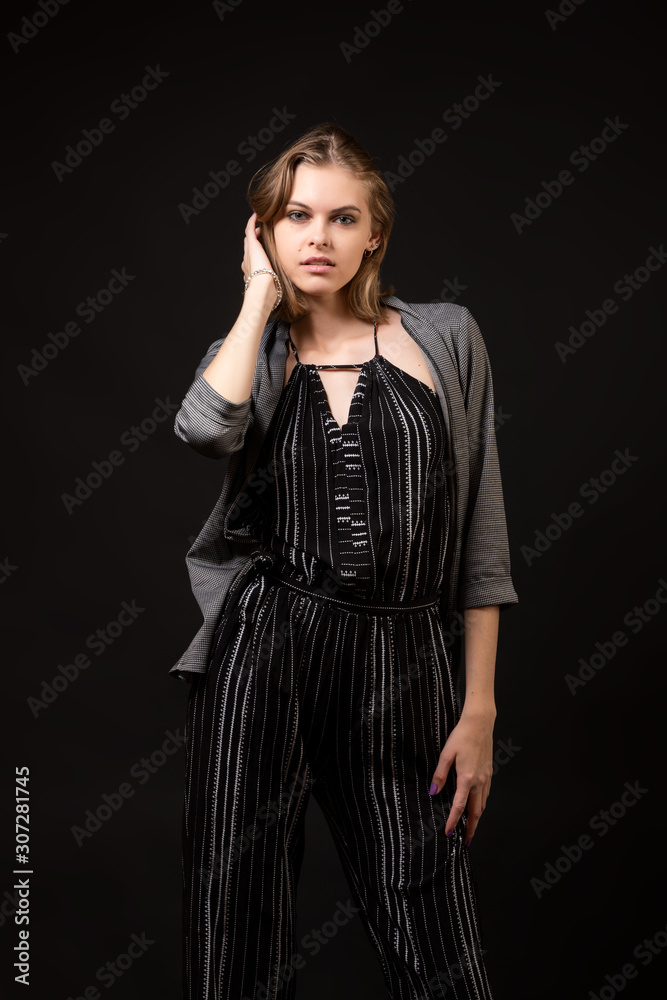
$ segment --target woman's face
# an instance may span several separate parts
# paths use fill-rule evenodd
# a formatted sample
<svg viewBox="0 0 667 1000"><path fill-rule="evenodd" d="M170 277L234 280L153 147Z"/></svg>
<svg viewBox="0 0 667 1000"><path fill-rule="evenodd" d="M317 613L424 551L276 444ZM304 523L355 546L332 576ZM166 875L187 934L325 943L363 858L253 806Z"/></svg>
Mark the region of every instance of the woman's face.
<svg viewBox="0 0 667 1000"><path fill-rule="evenodd" d="M371 233L371 219L362 183L353 173L339 166L315 166L299 163L295 169L290 199L274 223L274 235L277 254L283 270L296 286L307 295L324 296L334 294L352 279L361 265L364 250L378 242L379 232ZM309 265L304 262L313 257L326 257L331 264Z"/></svg>

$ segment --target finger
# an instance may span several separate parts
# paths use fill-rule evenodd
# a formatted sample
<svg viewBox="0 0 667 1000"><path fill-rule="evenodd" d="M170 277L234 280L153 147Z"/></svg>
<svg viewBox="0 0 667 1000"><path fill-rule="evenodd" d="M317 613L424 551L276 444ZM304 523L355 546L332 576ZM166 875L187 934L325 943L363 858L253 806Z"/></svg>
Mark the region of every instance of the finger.
<svg viewBox="0 0 667 1000"><path fill-rule="evenodd" d="M486 808L487 801L490 794L491 788L491 781L489 777L485 783L483 787L482 802L483 808Z"/></svg>
<svg viewBox="0 0 667 1000"><path fill-rule="evenodd" d="M454 763L454 758L441 757L437 767L432 776L432 783L430 787L430 795L438 794L445 784L452 764Z"/></svg>
<svg viewBox="0 0 667 1000"><path fill-rule="evenodd" d="M457 787L449 814L445 826L445 832L446 836L451 836L462 815L468 801L469 789L459 780Z"/></svg>
<svg viewBox="0 0 667 1000"><path fill-rule="evenodd" d="M466 846L470 846L470 844L477 828L479 821L484 810L484 804L481 789L475 789L470 794L468 800L468 807L465 840Z"/></svg>

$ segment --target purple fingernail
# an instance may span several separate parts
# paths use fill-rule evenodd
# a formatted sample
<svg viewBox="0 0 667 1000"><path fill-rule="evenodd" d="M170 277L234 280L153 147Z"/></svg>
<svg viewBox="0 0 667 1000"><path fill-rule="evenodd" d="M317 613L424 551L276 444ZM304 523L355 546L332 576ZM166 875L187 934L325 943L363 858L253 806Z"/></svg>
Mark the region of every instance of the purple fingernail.
<svg viewBox="0 0 667 1000"><path fill-rule="evenodd" d="M429 794L432 795L436 794L438 790L438 785L434 782L430 785L430 789Z"/></svg>
<svg viewBox="0 0 667 1000"><path fill-rule="evenodd" d="M454 835L454 831L453 829L446 834L447 837L450 838Z"/></svg>
<svg viewBox="0 0 667 1000"><path fill-rule="evenodd" d="M466 840L466 847L468 847L470 846L472 841L472 837L471 837Z"/></svg>

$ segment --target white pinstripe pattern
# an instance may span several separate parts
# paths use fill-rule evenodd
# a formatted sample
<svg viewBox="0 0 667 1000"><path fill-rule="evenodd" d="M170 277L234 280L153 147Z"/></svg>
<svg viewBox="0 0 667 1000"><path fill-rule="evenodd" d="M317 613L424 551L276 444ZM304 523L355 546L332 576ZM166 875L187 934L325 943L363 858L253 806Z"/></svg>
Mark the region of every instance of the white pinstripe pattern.
<svg viewBox="0 0 667 1000"><path fill-rule="evenodd" d="M252 492L253 503L226 520L226 537L258 544L230 592L216 635L207 673L193 677L186 727L186 784L183 831L184 925L185 934L184 993L186 1000L236 1000L240 997L294 998L296 975L285 978L284 965L295 952L295 898L303 847L303 823L310 785L328 821L364 927L378 954L390 998L402 1000L443 996L443 982L452 997L492 1000L480 950L473 877L464 838L465 813L450 842L442 833L455 789L455 773L435 800L428 793L432 771L459 713L443 630L441 599L449 521L446 479L425 490L446 455L445 421L436 393L380 356L364 364L344 427L334 425L316 368L297 364L282 394L258 457L258 466L277 470L268 487ZM347 508L369 543L355 547ZM321 598L332 578L336 584L332 600ZM270 803L281 805L274 822L265 811ZM234 849L246 831L245 846Z"/></svg>
<svg viewBox="0 0 667 1000"><path fill-rule="evenodd" d="M435 392L378 354L362 366L346 423L340 429L331 413L316 366L297 363L285 388L257 460L258 468L274 470L269 486L264 478L246 492L252 504L228 519L223 532L228 541L243 540L261 543L301 570L308 582L317 582L328 569L332 584L378 602L412 600L441 591L445 572L445 541L450 517L446 480L440 474L447 454L443 415Z"/></svg>
<svg viewBox="0 0 667 1000"><path fill-rule="evenodd" d="M389 994L395 1000L418 1000L444 995L488 1000L492 997L481 955L473 872L463 840L466 816L462 817L450 841L442 833L456 784L453 773L441 795L431 799L428 789L434 764L459 714L437 604L420 611L369 614L337 608L259 575L253 565L226 612L221 636L207 674L192 678L186 727L186 782L183 861L185 934L184 997L188 1000L239 1000L266 986L269 998L293 999L296 979L285 980L284 963L301 948L295 936L295 899L302 854L305 809L311 789L327 819L362 923L378 954ZM408 664L415 675L406 681Z"/></svg>

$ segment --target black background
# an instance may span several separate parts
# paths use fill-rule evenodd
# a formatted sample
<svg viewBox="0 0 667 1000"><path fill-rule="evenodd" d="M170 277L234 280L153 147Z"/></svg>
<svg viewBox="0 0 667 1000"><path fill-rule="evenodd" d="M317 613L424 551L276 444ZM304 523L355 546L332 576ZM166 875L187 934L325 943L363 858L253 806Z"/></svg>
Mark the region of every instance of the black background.
<svg viewBox="0 0 667 1000"><path fill-rule="evenodd" d="M350 131L389 172L438 126L449 135L394 191L398 215L382 274L405 302L431 301L453 285L480 325L493 367L496 403L505 415L497 433L519 605L501 616L495 740L519 748L498 770L473 847L487 966L495 998L652 997L667 971L667 910L660 880L663 748L664 605L654 598L667 571L662 529L664 406L664 268L638 273L638 286L625 301L614 283L637 270L665 239L663 55L656 4L561 4L571 14L551 27L541 4L459 6L407 1L382 30L347 60L341 48L372 18L367 4L280 4L247 0L219 15L212 3L88 3L72 0L16 50L4 40L2 198L4 503L1 596L7 737L2 769L1 962L2 995L73 999L95 984L97 970L126 950L133 933L154 942L110 988L112 998L180 998L180 832L184 759L181 747L141 783L130 770L183 728L187 687L167 674L201 624L184 565L184 555L218 497L225 465L204 460L173 434L173 412L133 452L120 438L164 400L178 406L208 345L232 325L241 305L245 190L254 170L313 124L334 119ZM384 996L380 965L354 917L300 971L297 999ZM306 857L299 890L298 938L326 923L349 891L322 816L311 800ZM31 806L30 989L14 984L13 768L29 765ZM20 370L72 319L78 303L106 286L114 268L135 276L121 293L27 383ZM123 600L145 610L50 703L31 709L63 665L86 650L86 637L118 617ZM187 225L178 206L235 157L243 171ZM79 846L71 830L128 780L136 792ZM106 116L116 128L59 181L52 165ZM510 218L568 167L574 181L519 232ZM69 513L62 498L116 449L125 461ZM169 75L123 121L108 109L157 65ZM563 362L555 349L610 297L619 308ZM572 694L565 681L621 628L629 640ZM628 126L582 172L568 161L573 151L601 135L607 116ZM237 152L241 141L267 127L277 107L295 116L251 163ZM455 130L442 117L489 75L501 85ZM594 845L547 889L533 883L587 832ZM533 558L525 548L576 500L583 514ZM645 790L602 836L589 823L620 800L626 781ZM635 459L590 503L579 491L627 450ZM41 8L28 2L2 8L3 34L16 33ZM649 601L645 622L633 631L624 617ZM657 941L649 963L633 951L646 938ZM637 975L622 984L617 976L630 961Z"/></svg>

